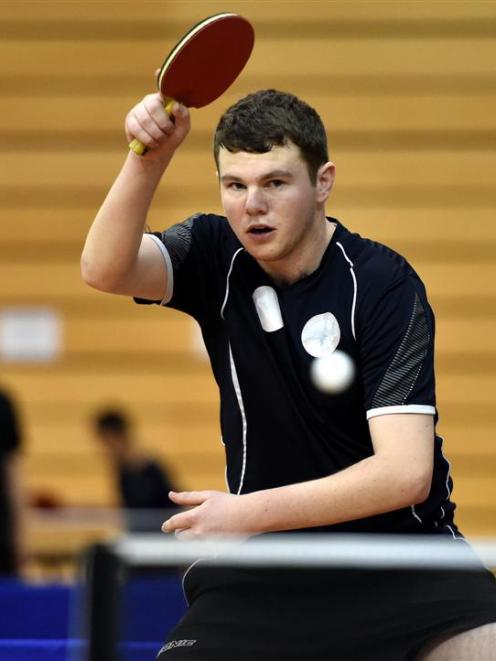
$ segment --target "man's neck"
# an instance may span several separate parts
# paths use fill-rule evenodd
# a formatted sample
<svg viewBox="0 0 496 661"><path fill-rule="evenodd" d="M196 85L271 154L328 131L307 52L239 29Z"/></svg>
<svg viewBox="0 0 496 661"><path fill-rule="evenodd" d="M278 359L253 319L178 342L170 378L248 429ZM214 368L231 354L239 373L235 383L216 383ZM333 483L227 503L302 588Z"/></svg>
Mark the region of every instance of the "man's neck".
<svg viewBox="0 0 496 661"><path fill-rule="evenodd" d="M268 263L260 264L277 285L282 287L291 285L313 273L319 267L325 252L330 242L336 228L336 224L328 221L325 217L323 222L319 224L311 239L301 252L297 257L291 256L286 263L279 263L275 265Z"/></svg>

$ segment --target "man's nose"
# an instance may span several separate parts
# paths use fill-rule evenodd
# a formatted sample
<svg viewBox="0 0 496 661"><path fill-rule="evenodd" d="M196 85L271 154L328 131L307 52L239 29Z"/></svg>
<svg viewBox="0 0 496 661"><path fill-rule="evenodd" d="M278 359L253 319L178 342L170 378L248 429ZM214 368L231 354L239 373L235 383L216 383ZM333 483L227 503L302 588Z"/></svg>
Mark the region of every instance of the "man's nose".
<svg viewBox="0 0 496 661"><path fill-rule="evenodd" d="M267 205L264 193L259 187L254 187L252 188L248 188L247 193L246 201L245 205L246 211L249 215L256 215L267 212Z"/></svg>

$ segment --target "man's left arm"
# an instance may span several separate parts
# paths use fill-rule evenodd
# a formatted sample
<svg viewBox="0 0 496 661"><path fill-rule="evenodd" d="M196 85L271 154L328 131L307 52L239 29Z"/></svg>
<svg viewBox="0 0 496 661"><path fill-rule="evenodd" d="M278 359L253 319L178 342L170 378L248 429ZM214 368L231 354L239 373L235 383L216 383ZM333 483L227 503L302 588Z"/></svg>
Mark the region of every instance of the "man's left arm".
<svg viewBox="0 0 496 661"><path fill-rule="evenodd" d="M315 480L255 492L239 496L216 491L202 491L174 493L170 497L176 504L192 508L173 516L164 523L163 532L174 532L184 539L217 534L253 534L331 525L385 513L420 503L427 499L432 482L434 446L434 421L432 415L403 413L375 416L368 421L374 450L373 455L335 474Z"/></svg>

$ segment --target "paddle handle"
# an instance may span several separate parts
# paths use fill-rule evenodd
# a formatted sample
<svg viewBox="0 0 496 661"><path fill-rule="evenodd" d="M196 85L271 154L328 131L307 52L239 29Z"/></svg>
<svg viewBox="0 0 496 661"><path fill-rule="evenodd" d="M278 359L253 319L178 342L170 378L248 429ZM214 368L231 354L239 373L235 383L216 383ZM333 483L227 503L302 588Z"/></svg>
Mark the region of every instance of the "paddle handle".
<svg viewBox="0 0 496 661"><path fill-rule="evenodd" d="M139 156L143 156L149 149L145 145L135 138L129 144L129 149L131 150ZM166 98L165 101L164 108L167 114L170 116L172 115L172 108L175 100L171 98Z"/></svg>

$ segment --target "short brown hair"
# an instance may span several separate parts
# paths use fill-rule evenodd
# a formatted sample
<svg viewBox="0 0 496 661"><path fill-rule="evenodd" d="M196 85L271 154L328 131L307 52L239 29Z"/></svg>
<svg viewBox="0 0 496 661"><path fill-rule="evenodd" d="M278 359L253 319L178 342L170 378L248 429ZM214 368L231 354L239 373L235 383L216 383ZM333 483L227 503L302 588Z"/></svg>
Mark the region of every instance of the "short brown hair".
<svg viewBox="0 0 496 661"><path fill-rule="evenodd" d="M251 93L226 110L220 119L214 135L214 157L218 168L219 163L218 159L220 147L234 153L240 151L255 153L266 153L276 146L286 145L290 141L299 147L303 159L306 163L311 181L315 184L318 169L328 161L327 136L321 118L313 108L294 95L271 89Z"/></svg>

